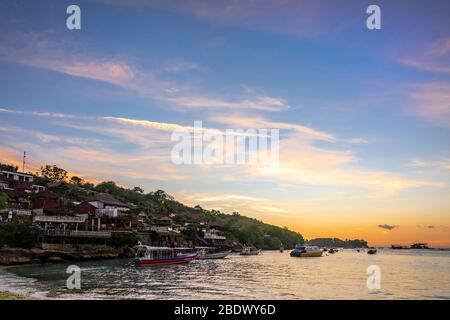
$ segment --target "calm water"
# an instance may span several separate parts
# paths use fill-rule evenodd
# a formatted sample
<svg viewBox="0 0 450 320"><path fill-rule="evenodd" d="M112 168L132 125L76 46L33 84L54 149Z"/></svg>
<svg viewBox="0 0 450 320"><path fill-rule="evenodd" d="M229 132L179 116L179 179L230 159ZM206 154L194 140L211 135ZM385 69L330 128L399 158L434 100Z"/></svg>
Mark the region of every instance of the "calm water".
<svg viewBox="0 0 450 320"><path fill-rule="evenodd" d="M129 260L107 260L78 263L81 270L81 290L75 291L66 289L65 284L68 274L65 273L68 264L53 264L0 268L0 290L8 290L29 294L35 297L44 297L70 299L450 299L450 251L402 250L390 250L386 249L374 255L348 250L319 258L291 258L288 252L268 251L259 256L244 256L234 255L222 260L199 260L183 265L157 266L136 268L128 264ZM366 270L369 265L378 265L381 269L381 290L369 291L366 284L367 278Z"/></svg>

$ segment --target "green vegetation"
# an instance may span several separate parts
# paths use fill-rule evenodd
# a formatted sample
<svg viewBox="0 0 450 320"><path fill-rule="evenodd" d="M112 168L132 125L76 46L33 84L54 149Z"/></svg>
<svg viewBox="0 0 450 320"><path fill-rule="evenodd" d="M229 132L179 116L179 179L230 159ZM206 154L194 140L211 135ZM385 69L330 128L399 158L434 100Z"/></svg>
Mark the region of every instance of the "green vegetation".
<svg viewBox="0 0 450 320"><path fill-rule="evenodd" d="M0 291L0 300L22 300L27 298L25 296L13 293L4 291Z"/></svg>
<svg viewBox="0 0 450 320"><path fill-rule="evenodd" d="M34 247L38 244L39 236L39 231L37 227L33 225L31 220L29 217L25 218L16 217L11 223L4 223L0 225L0 247L7 245L10 247L20 248L24 248L26 249Z"/></svg>
<svg viewBox="0 0 450 320"><path fill-rule="evenodd" d="M321 247L336 248L367 248L368 246L367 242L368 241L355 239L356 240L350 240L346 239L345 241L337 238L318 238L307 241L308 245L312 245Z"/></svg>
<svg viewBox="0 0 450 320"><path fill-rule="evenodd" d="M0 210L3 209L7 208L8 202L8 198L7 194L0 192Z"/></svg>

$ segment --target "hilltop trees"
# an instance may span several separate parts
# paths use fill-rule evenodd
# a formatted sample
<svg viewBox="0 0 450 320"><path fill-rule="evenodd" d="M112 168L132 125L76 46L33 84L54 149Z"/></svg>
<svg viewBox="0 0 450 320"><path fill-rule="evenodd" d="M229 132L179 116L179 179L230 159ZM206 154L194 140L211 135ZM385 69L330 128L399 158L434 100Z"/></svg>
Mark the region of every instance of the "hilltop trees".
<svg viewBox="0 0 450 320"><path fill-rule="evenodd" d="M14 165L12 165L0 163L0 170L15 172L19 171L18 170L18 166Z"/></svg>
<svg viewBox="0 0 450 320"><path fill-rule="evenodd" d="M74 184L79 186L83 184L84 180L81 178L77 176L73 176L70 178L70 182Z"/></svg>
<svg viewBox="0 0 450 320"><path fill-rule="evenodd" d="M55 165L50 165L46 165L41 167L38 172L38 175L43 178L47 180L52 182L57 181L64 181L66 180L68 176L68 172L65 170L60 168Z"/></svg>
<svg viewBox="0 0 450 320"><path fill-rule="evenodd" d="M105 181L95 185L76 176L72 177L68 180L68 172L57 165L47 165L40 167L38 182L43 184L56 181L68 181L67 186L68 190L63 192L54 190L64 201L64 205L69 210L70 203L84 201L96 193L108 193L124 203L131 204L130 216L143 211L149 220L156 219L162 215L175 214L175 220L179 223L195 221L199 223L203 223L218 227L227 237L230 244L254 245L263 249L277 249L281 244L288 248L293 247L297 244L303 244L304 240L301 234L279 227L267 224L258 220L244 216L236 211L231 214L226 214L214 209L208 210L198 205L191 207L177 201L165 191L160 189L153 192L145 193L141 187L126 188L119 186L113 181ZM8 243L12 243L12 239L21 233L24 229L20 226L16 226L8 231L11 237L6 239ZM25 237L25 242L19 245L26 246L34 240L33 230L29 231L30 238ZM7 199L0 194L0 209Z"/></svg>

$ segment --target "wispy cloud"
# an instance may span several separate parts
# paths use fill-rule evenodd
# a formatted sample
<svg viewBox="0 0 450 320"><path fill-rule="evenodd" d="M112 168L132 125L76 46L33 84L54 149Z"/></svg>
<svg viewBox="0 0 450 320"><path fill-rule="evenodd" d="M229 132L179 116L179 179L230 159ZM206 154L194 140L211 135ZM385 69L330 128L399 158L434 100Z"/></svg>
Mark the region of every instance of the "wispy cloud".
<svg viewBox="0 0 450 320"><path fill-rule="evenodd" d="M201 88L192 88L190 83L184 83L180 81L167 80L159 74L160 70L149 70L133 64L120 58L91 56L87 54L71 54L70 48L65 48L55 43L42 39L43 36L37 33L17 33L14 42L9 38L0 45L0 60L46 69L76 77L84 78L108 83L150 100L159 102L169 106L186 109L227 110L253 110L273 112L285 110L289 107L284 99L265 94L257 95L251 95L240 92L235 93L233 98L226 98L218 97L217 93L203 92ZM200 68L197 63L182 63L178 61L171 65L163 68L163 72L177 73Z"/></svg>
<svg viewBox="0 0 450 320"><path fill-rule="evenodd" d="M410 53L399 59L399 62L410 67L429 72L435 73L439 73L450 74L450 37L446 37L437 40L427 45L423 48L416 50L414 54Z"/></svg>
<svg viewBox="0 0 450 320"><path fill-rule="evenodd" d="M378 227L383 229L388 230L390 231L395 229L400 227L396 225L383 224L379 224L381 225L378 225Z"/></svg>
<svg viewBox="0 0 450 320"><path fill-rule="evenodd" d="M412 112L416 115L432 121L438 124L446 127L450 127L450 83L425 83L411 86L412 91L411 96L413 104L413 108Z"/></svg>
<svg viewBox="0 0 450 320"><path fill-rule="evenodd" d="M449 158L444 157L432 160L428 159L415 159L411 160L408 164L408 166L416 168L425 168L443 170L450 170L450 158Z"/></svg>
<svg viewBox="0 0 450 320"><path fill-rule="evenodd" d="M214 121L224 124L234 124L244 128L249 126L266 127L279 127L285 130L291 130L291 134L283 136L280 142L280 152L279 165L266 164L250 165L232 168L232 173L225 168L205 166L193 168L175 168L183 171L183 176L195 177L199 174L207 172L212 178L214 174L219 181L221 174L225 177L238 176L240 180L265 180L282 184L289 183L295 185L335 186L367 190L374 197L386 197L404 190L414 188L429 187L438 188L446 185L441 182L427 181L409 178L388 172L364 169L358 165L359 159L352 151L340 151L314 146L315 141L341 141L333 135L310 128L292 124L268 121L262 118L256 119L233 117L231 118L215 118ZM145 161L150 162L159 160L169 162L171 146L170 132L179 129L191 132L194 127L168 123L109 116L86 118L80 125L77 116L68 114L60 115L44 112L35 112L15 111L19 115L25 115L41 117L47 117L57 120L56 125L92 133L99 139L98 129L100 124L102 128L101 135L108 135L115 139L102 140L111 147L114 140L136 145L135 149L124 160L120 153L111 149L106 149L100 153L92 144L89 149L82 145L84 141L73 139L67 141L80 144L80 148L64 147L65 152L57 152L63 158L71 155L87 162L94 161L112 164L116 162L122 164L122 172L127 171L128 176L132 175L131 169L124 166L129 161ZM50 135L40 134L35 137L40 137L43 142L65 142ZM11 113L12 109L3 108L0 112L6 112ZM166 164L165 169L172 165Z"/></svg>

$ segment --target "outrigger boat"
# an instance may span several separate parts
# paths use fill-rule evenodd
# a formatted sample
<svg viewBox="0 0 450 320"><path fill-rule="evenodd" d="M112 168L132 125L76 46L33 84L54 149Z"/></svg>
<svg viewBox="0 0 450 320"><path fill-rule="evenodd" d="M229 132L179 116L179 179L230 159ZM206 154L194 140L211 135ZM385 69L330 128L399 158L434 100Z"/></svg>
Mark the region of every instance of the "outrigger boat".
<svg viewBox="0 0 450 320"><path fill-rule="evenodd" d="M257 247L251 246L249 247L244 247L240 255L259 255L261 252L261 250L256 248Z"/></svg>
<svg viewBox="0 0 450 320"><path fill-rule="evenodd" d="M140 245L136 247L136 256L133 262L137 265L149 265L172 264L187 263L199 257L199 252L188 252L193 249L187 248L181 248L159 247L153 247L144 245Z"/></svg>
<svg viewBox="0 0 450 320"><path fill-rule="evenodd" d="M199 251L199 255L198 259L220 259L224 258L232 252L231 250L218 251L218 249L214 247L198 247L194 248Z"/></svg>
<svg viewBox="0 0 450 320"><path fill-rule="evenodd" d="M324 252L318 248L320 247L314 246L296 246L295 248L290 254L291 257L321 257L323 253Z"/></svg>

